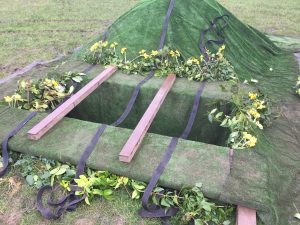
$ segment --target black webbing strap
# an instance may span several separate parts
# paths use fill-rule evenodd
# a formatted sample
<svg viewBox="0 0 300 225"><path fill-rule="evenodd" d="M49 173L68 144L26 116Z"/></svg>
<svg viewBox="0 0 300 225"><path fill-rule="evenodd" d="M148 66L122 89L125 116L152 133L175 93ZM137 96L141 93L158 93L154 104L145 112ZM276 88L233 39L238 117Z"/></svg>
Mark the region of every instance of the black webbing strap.
<svg viewBox="0 0 300 225"><path fill-rule="evenodd" d="M74 185L73 189L68 194L64 196L56 202L53 202L51 199L52 192L54 192L57 187L45 186L39 189L37 197L37 207L40 212L45 218L50 219L57 219L66 211L74 210L76 208L76 204L83 200L85 197L79 197L75 195L76 187L73 180L71 183ZM76 177L78 178L84 171L85 165L88 158L92 152L96 144L107 126L106 124L102 124L98 129L91 142L85 150L81 156L77 168ZM127 117L132 109L143 84L150 80L154 75L155 71L151 70L148 76L138 83L133 92L124 112L115 122L110 125L117 126L121 124ZM165 17L160 41L158 49L162 49L164 44L167 32L169 21L174 4L175 0L170 0L169 6ZM47 203L50 206L56 209L52 210L49 208L44 208L43 203L43 195L46 191L50 192ZM107 31L103 35L102 40L105 41L107 37Z"/></svg>
<svg viewBox="0 0 300 225"><path fill-rule="evenodd" d="M103 133L105 129L108 126L105 124L101 124L96 133L92 139L90 143L81 156L79 162L77 166L77 170L75 178L79 178L80 175L83 174L86 162L93 150L96 145L98 140Z"/></svg>
<svg viewBox="0 0 300 225"><path fill-rule="evenodd" d="M36 112L32 112L11 131L3 140L2 143L2 152L3 166L1 170L0 171L0 177L4 176L4 175L6 172L9 164L8 147L8 142L10 138L11 138L19 132L25 125L26 124L37 114Z"/></svg>
<svg viewBox="0 0 300 225"><path fill-rule="evenodd" d="M224 44L225 40L222 36L222 32L223 30L228 24L229 15L224 15L216 17L210 22L209 28L205 29L206 30L201 31L200 35L199 46L200 51L204 57L204 59L207 63L209 61L209 57L207 53L207 49L208 49L210 43L214 43L218 45ZM205 34L210 31L215 31L219 39L217 40L207 40L205 43L204 37L205 39ZM217 23L220 19L223 23L220 28L218 30Z"/></svg>
<svg viewBox="0 0 300 225"><path fill-rule="evenodd" d="M144 217L161 218L163 224L167 225L168 223L167 219L173 216L175 216L179 209L173 207L167 210L161 207L154 204L149 204L149 200L152 194L152 192L158 182L161 175L164 172L165 168L169 161L175 149L178 142L179 138L173 137L171 140L169 145L160 163L154 172L149 183L146 188L142 198L142 206L143 208L139 210L139 216ZM205 82L202 82L195 96L193 105L192 110L190 114L188 122L185 129L181 135L180 138L185 139L187 138L191 130L197 114L201 97L205 86Z"/></svg>
<svg viewBox="0 0 300 225"><path fill-rule="evenodd" d="M169 23L171 14L172 14L173 8L174 8L175 0L170 0L167 12L165 16L164 22L163 25L161 37L160 39L159 50L163 48L164 46L165 41L167 33Z"/></svg>

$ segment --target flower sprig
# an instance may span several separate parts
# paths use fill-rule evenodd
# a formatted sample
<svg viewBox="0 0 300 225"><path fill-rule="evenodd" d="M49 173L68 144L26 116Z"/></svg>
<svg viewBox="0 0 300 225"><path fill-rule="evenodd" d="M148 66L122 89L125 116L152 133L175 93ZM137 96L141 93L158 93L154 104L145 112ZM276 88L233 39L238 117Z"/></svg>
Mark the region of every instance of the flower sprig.
<svg viewBox="0 0 300 225"><path fill-rule="evenodd" d="M222 45L215 54L208 51L208 54L210 59L207 63L202 56L196 57L191 57L185 60L178 49L170 49L166 47L160 50L149 50L141 49L132 60L128 60L127 53L128 48L122 47L118 48L118 43L114 42L110 44L107 42L100 41L93 44L85 56L85 61L94 64L102 64L106 65L110 64L114 64L123 71L129 74L143 74L155 69L155 75L161 77L167 76L168 74L173 73L180 77L185 77L191 80L201 81L204 80L238 80L232 66L224 57L225 45Z"/></svg>
<svg viewBox="0 0 300 225"><path fill-rule="evenodd" d="M209 119L212 123L213 120L219 122L221 127L227 128L231 131L227 140L227 144L234 149L238 149L251 148L256 146L257 142L257 138L255 134L256 129L262 129L270 123L270 109L269 102L265 99L264 95L258 92L250 92L246 95L242 95L239 93L233 94L230 103L224 103L229 104L232 109L230 113L225 113L218 108L214 108L209 114Z"/></svg>
<svg viewBox="0 0 300 225"><path fill-rule="evenodd" d="M59 184L64 194L70 193L71 190L74 190L76 184L76 195L83 197L84 195L85 204L90 205L94 199L99 198L105 201L113 199L115 194L120 191L128 194L128 201L132 201L139 200L145 191L147 185L145 182L139 181L123 176L116 175L107 171L99 171L86 168L83 174L76 178L76 168L74 165L62 163L57 161L26 155L15 155L18 157L13 167L18 170L25 179L29 185L37 189L44 185L49 185L53 186ZM172 224L186 224L194 222L200 224L221 225L219 224L227 225L232 224L232 220L234 213L234 207L225 203L221 205L211 201L204 196L202 192L202 184L196 183L195 185L189 186L185 186L180 190L176 190L165 188L160 186L156 186L151 193L150 202L158 206L163 208L167 211L171 207L175 207L179 209L178 214L171 220Z"/></svg>
<svg viewBox="0 0 300 225"><path fill-rule="evenodd" d="M9 106L16 108L29 110L34 111L45 111L49 109L53 109L66 97L72 94L74 90L74 84L79 83L83 80L82 77L86 74L82 73L77 73L69 72L62 75L57 75L57 77L46 78L37 80L33 80L29 79L23 80L18 81L18 88L15 94L8 96L4 97L4 101L9 104Z"/></svg>
<svg viewBox="0 0 300 225"><path fill-rule="evenodd" d="M155 187L151 194L150 201L154 204L167 210L172 207L178 208L179 210L174 222L174 224L185 224L193 222L201 224L202 223L215 225L220 224L230 224L229 217L232 215L234 208L229 205L219 206L205 198L202 192L202 184L198 183L193 187L184 187L179 191L168 189L158 186ZM97 196L99 196L107 200L112 199L114 191L124 189L131 199L136 200L140 199L146 188L146 183L134 180L127 177L114 175L106 171L92 171L89 168L86 175L80 175L78 179L74 179L75 182L79 187L75 194L79 196L85 196L85 203L89 205L92 200ZM70 184L69 180L62 180L60 183L62 188L66 191L70 190Z"/></svg>

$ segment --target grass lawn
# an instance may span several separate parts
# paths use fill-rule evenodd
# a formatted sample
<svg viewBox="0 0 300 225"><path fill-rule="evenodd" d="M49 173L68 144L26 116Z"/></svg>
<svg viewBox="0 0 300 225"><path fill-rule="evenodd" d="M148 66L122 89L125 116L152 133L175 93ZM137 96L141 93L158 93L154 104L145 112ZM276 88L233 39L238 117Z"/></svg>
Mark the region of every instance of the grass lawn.
<svg viewBox="0 0 300 225"><path fill-rule="evenodd" d="M138 0L52 0L29 0L27 1L15 0L9 1L2 1L0 9L0 78L38 59L48 60L53 58L59 54L67 53L84 43L95 35L102 31L119 16L136 4ZM219 0L219 2L229 9L243 21L265 32L289 36L300 37L300 7L296 0L285 0L287 1L273 0L264 1L256 0L247 1L239 0Z"/></svg>
<svg viewBox="0 0 300 225"><path fill-rule="evenodd" d="M39 59L51 59L58 55L67 53L84 43L92 37L101 32L118 17L138 2L137 0L55 0L30 0L26 1L18 0L13 0L9 1L1 1L0 12L0 46L1 50L0 57L0 78L33 61Z"/></svg>
<svg viewBox="0 0 300 225"><path fill-rule="evenodd" d="M281 35L295 37L300 38L300 6L298 0L287 0L283 1L279 0L268 0L264 1L260 0L252 0L248 1L242 0L218 0L219 2L234 14L245 23L249 24L263 32L270 33L277 35Z"/></svg>
<svg viewBox="0 0 300 225"><path fill-rule="evenodd" d="M139 0L25 0L1 1L0 12L0 78L38 59L49 60L60 54L67 54L103 30L119 16L136 4ZM54 221L48 221L42 218L35 208L36 190L29 187L17 171L12 170L9 174L0 180L0 224L38 224L42 225L49 224L68 224L81 225L104 224L109 225L138 224L153 225L161 223L156 220L141 220L136 213L140 205L139 201L131 201L125 193L119 191L113 201L107 201L95 200L90 207L83 204L74 212L68 213L62 220ZM241 0L218 0L244 22L249 24L264 32L300 38L300 6L297 0L270 0L266 1L256 0L247 1Z"/></svg>

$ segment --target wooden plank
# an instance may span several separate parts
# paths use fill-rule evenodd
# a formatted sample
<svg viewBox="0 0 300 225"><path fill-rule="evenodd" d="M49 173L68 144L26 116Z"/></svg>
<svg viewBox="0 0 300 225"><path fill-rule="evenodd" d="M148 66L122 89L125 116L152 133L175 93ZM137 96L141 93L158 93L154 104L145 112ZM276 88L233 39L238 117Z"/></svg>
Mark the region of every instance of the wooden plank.
<svg viewBox="0 0 300 225"><path fill-rule="evenodd" d="M161 106L167 95L169 91L175 82L176 76L175 74L170 74L165 80L149 106L141 119L136 127L119 154L119 160L128 163L131 161L135 153L141 144L144 137Z"/></svg>
<svg viewBox="0 0 300 225"><path fill-rule="evenodd" d="M237 214L236 225L256 225L256 210L248 208L242 206L238 206L237 209Z"/></svg>
<svg viewBox="0 0 300 225"><path fill-rule="evenodd" d="M110 66L102 72L96 77L87 84L71 97L42 120L37 124L30 130L27 132L28 138L32 140L37 140L39 139L49 130L74 108L83 100L89 95L106 80L115 72L117 71L117 68L113 66Z"/></svg>

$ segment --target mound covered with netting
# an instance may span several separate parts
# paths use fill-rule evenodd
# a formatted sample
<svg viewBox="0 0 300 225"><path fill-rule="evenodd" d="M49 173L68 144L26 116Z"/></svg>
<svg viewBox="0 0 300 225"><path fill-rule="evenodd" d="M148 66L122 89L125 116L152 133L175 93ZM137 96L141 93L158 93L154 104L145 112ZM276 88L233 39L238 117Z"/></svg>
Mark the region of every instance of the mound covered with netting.
<svg viewBox="0 0 300 225"><path fill-rule="evenodd" d="M293 92L290 87L294 85L294 75L298 70L297 65L292 55L287 53L280 49L263 34L252 27L241 22L231 13L214 0L175 0L174 7L170 19L166 37L165 45L171 48L179 50L184 58L193 56L197 56L201 54L199 47L200 41L203 47L207 47L213 52L217 51L218 46L211 42L207 44L210 40L225 40L226 48L225 56L235 68L236 71L239 75L240 80L247 79L258 79L262 88L276 98L284 93L285 97L289 97L285 94ZM109 42L118 42L120 46L128 48L128 53L129 58L133 58L142 49L150 50L158 48L162 29L162 25L169 1L141 1L136 7L126 13L114 22L107 30L105 34ZM101 39L103 35L100 35L83 47L77 54L83 57L90 47L96 41ZM201 38L201 32L210 27L216 27L209 31ZM214 21L217 18L223 16L222 20ZM285 78L279 81L278 76Z"/></svg>
<svg viewBox="0 0 300 225"><path fill-rule="evenodd" d="M219 199L227 202L244 205L255 208L264 222L271 225L278 224L282 225L295 222L293 218L296 204L300 208L299 189L300 160L299 143L300 131L299 102L293 93L293 87L298 71L298 65L291 52L287 52L279 48L263 34L254 28L241 22L231 13L214 0L176 0L167 32L166 45L179 50L184 58L204 54L199 47L203 46L214 52L219 46L208 40L224 40L226 45L225 56L234 67L240 81L252 79L258 80L257 86L275 102L278 118L273 121L273 125L264 132L258 131L259 140L256 149L250 153L237 152L234 157L231 172L224 186L223 192ZM117 42L128 49L128 56L133 58L135 53L143 49L149 50L158 48L161 31L161 26L169 1L151 0L145 0L121 17L109 27L105 35L108 41ZM257 167L257 174L249 174L249 178L241 177L246 170L253 166ZM92 43L101 39L101 34L79 52L81 56L89 49ZM262 179L258 174L264 174L264 180L252 182L255 178ZM209 30L202 36L201 32L211 27L215 28ZM221 21L215 22L217 17L222 17ZM243 165L234 163L243 161Z"/></svg>

